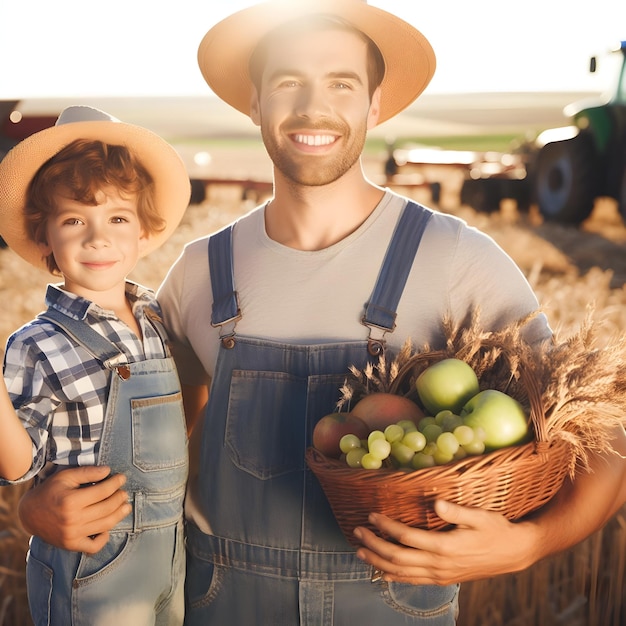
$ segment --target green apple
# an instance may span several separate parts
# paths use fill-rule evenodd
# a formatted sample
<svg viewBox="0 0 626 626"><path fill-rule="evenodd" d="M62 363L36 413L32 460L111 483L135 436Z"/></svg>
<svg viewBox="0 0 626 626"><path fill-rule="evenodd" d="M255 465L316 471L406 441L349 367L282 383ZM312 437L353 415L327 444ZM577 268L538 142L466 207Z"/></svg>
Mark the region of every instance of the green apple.
<svg viewBox="0 0 626 626"><path fill-rule="evenodd" d="M424 370L418 377L415 384L420 400L427 411L433 416L444 410L449 410L456 415L468 400L479 392L479 384L476 374L470 365L460 359L452 358L447 358L431 365Z"/></svg>
<svg viewBox="0 0 626 626"><path fill-rule="evenodd" d="M521 404L509 395L497 390L489 389L480 392L474 396L465 404L460 413L464 423L474 429L481 428L485 432L484 444L489 449L495 449L515 445L522 442L528 434L528 421L526 413Z"/></svg>

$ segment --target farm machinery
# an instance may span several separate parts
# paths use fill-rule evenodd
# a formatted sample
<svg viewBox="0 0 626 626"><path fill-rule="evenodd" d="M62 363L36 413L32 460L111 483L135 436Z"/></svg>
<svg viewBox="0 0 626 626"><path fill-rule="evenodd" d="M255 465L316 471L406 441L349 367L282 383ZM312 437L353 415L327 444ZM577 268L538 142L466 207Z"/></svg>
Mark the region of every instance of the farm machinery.
<svg viewBox="0 0 626 626"><path fill-rule="evenodd" d="M523 210L533 201L545 220L578 225L591 215L596 198L609 197L616 200L622 217L626 222L626 40L612 51L620 57L619 69L612 93L603 99L588 99L570 104L563 111L572 123L567 126L545 130L532 142L525 143L515 154L518 164L526 170L523 176L519 176L519 167L513 170L501 168L494 174L487 173L466 179L461 190L461 199L478 210L490 212L497 209L501 199L510 198L517 200L519 208ZM595 73L597 65L596 57L591 57L590 71Z"/></svg>

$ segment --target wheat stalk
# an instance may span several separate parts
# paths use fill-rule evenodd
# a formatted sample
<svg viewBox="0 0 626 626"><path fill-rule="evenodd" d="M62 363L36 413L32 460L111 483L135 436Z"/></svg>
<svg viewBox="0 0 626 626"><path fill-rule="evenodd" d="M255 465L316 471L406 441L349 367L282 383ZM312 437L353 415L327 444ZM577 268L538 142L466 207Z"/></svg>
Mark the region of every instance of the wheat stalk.
<svg viewBox="0 0 626 626"><path fill-rule="evenodd" d="M553 339L538 346L530 346L523 337L524 328L540 311L535 312L496 331L487 331L482 327L479 310L472 310L463 320L455 321L448 317L442 320L441 328L445 340L443 349L433 350L427 343L416 350L408 338L396 358L390 360L383 354L375 364L368 364L363 370L352 366L342 388L338 408L347 410L364 395L377 392L389 392L415 397L415 381L421 372L432 363L445 358L457 357L471 365L479 378L481 389L494 388L508 393L522 403L531 413L539 413L541 433L549 440L560 438L570 442L575 452L571 472L577 463L587 469L590 454L614 452L611 443L614 429L624 427L626 411L626 335L605 339L601 348L596 345L600 323L593 320L594 309L589 307L585 318L571 336L562 339L556 332Z"/></svg>

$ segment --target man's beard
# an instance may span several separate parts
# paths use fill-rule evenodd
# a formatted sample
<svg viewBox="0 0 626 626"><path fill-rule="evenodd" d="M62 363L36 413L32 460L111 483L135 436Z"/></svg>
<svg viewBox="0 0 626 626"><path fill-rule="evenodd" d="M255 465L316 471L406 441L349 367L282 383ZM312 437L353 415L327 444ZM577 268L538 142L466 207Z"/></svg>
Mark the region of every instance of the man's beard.
<svg viewBox="0 0 626 626"><path fill-rule="evenodd" d="M316 128L310 126L307 130L339 130L341 137L340 141L346 141L345 148L337 155L327 155L319 156L303 154L294 158L292 149L288 150L282 149L281 143L261 124L261 132L266 149L275 167L287 180L302 186L323 186L336 181L352 168L361 156L366 136L366 129L347 130L344 126L334 129L327 124ZM287 136L288 132L283 131L280 138ZM302 126L298 125L298 131L302 132Z"/></svg>

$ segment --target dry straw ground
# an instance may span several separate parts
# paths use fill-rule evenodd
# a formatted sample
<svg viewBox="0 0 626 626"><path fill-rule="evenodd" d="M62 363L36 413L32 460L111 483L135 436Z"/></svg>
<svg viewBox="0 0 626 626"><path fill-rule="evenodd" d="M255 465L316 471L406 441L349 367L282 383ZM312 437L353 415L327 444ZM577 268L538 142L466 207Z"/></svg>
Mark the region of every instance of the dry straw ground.
<svg viewBox="0 0 626 626"><path fill-rule="evenodd" d="M426 189L398 189L440 210L457 214L493 236L512 256L530 280L555 328L563 335L571 334L582 321L590 304L595 306L595 318L602 322L601 338L609 339L626 328L626 231L612 201L599 202L591 218L580 230L541 223L534 213L519 216L514 206L504 203L499 213L489 216L475 213L470 207L458 205L458 173L435 173L443 185L440 205L434 206ZM463 585L459 626L617 626L626 624L626 510L622 510L603 530L567 553L544 561L523 573ZM205 203L191 206L176 233L164 247L140 263L133 275L135 280L155 288L186 242L213 231L253 206L249 201L241 202L241 191L234 187L220 186L212 188ZM25 602L24 565L27 537L19 525L15 511L23 487L0 489L0 626L25 626L30 623ZM9 333L41 310L43 291L49 277L25 264L9 249L0 252L0 344L4 344Z"/></svg>

